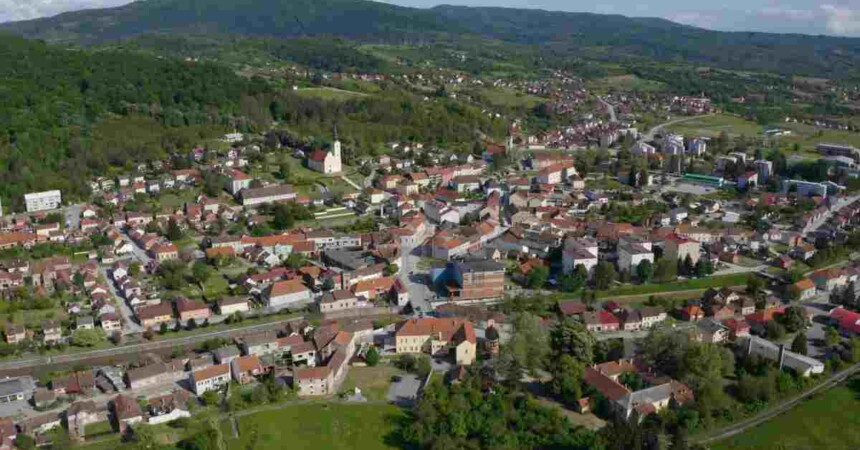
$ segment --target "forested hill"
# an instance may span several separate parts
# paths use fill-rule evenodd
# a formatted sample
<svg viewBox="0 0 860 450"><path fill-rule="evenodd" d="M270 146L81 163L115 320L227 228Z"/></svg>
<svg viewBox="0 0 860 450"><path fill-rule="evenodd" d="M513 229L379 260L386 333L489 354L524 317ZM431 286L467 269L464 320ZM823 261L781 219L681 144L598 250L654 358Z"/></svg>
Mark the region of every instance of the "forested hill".
<svg viewBox="0 0 860 450"><path fill-rule="evenodd" d="M240 115L240 98L265 90L265 85L239 77L229 69L214 65L185 63L179 60L155 58L132 53L103 52L93 53L52 47L36 41L0 35L0 72L0 193L5 205L19 200L22 193L36 189L59 188L72 198L86 190L87 174L105 172L109 165L123 165L134 160L145 160L163 156L164 152L193 145L196 135L193 127L214 126L224 129L241 126L247 120ZM110 129L101 126L102 120L122 116L146 119L146 123ZM154 125L167 128L184 126L192 132L185 136L175 132L160 134L148 128Z"/></svg>
<svg viewBox="0 0 860 450"><path fill-rule="evenodd" d="M24 193L59 188L67 200L87 198L90 177L130 171L138 163L164 159L231 131L258 132L268 130L274 120L303 138L327 136L336 123L349 152L368 152L381 142L411 138L447 147L471 147L478 133L501 138L506 127L503 120L491 118L479 108L441 97L430 101L394 87L378 95L357 95L343 102L303 96L277 87L269 79L241 77L224 65L184 61L180 58L160 57L132 51L114 50L67 49L0 33L0 71L0 197L5 207L19 207Z"/></svg>
<svg viewBox="0 0 860 450"><path fill-rule="evenodd" d="M708 31L659 19L629 18L621 16L509 9L442 6L430 9L416 9L363 0L147 0L116 8L71 12L51 18L4 24L0 28L29 37L78 44L97 44L155 31L179 33L220 33L287 38L328 34L363 40L394 42L423 42L442 36L449 40L468 34L515 43L532 44L552 53L623 61L646 58L668 61L687 61L733 69L760 70L838 78L856 76L860 70L860 39L796 35Z"/></svg>

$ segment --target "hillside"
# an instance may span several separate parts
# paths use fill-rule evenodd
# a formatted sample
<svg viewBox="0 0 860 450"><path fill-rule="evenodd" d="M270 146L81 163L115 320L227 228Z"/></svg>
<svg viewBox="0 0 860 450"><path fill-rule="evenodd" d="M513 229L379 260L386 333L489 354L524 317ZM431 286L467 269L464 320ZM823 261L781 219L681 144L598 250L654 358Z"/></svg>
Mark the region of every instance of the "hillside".
<svg viewBox="0 0 860 450"><path fill-rule="evenodd" d="M702 64L742 70L759 70L837 78L860 77L860 39L819 36L715 32L677 24L666 20L580 13L565 13L530 10L441 6L426 10L402 7L363 0L147 0L115 8L72 12L49 18L4 24L0 28L23 36L57 42L93 45L124 39L155 31L171 33L214 33L285 38L320 35L333 35L371 42L427 42L436 39L458 39L470 34L511 43L534 45L545 54L576 56L615 61L640 61L644 59Z"/></svg>

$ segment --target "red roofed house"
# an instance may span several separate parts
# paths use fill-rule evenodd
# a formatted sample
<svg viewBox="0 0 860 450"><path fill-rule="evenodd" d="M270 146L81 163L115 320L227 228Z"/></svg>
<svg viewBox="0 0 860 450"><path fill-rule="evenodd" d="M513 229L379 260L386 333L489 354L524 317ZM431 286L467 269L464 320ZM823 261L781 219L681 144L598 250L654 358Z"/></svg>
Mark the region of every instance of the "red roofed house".
<svg viewBox="0 0 860 450"><path fill-rule="evenodd" d="M178 258L178 249L172 242L167 244L156 244L151 248L151 252L154 259L159 262Z"/></svg>
<svg viewBox="0 0 860 450"><path fill-rule="evenodd" d="M681 309L680 312L681 319L687 321L695 321L703 319L705 317L704 310L700 307L696 305L690 305Z"/></svg>
<svg viewBox="0 0 860 450"><path fill-rule="evenodd" d="M830 311L829 315L830 319L838 325L841 333L846 336L850 337L860 335L860 313L847 310L840 306Z"/></svg>
<svg viewBox="0 0 860 450"><path fill-rule="evenodd" d="M170 322L173 318L173 309L171 303L161 303L156 305L141 307L136 312L137 317L142 327L147 328L152 328L158 326L162 323Z"/></svg>
<svg viewBox="0 0 860 450"><path fill-rule="evenodd" d="M738 319L732 318L722 322L724 326L728 327L729 333L729 337L731 340L735 340L741 337L749 336L750 332L750 326L745 319Z"/></svg>
<svg viewBox="0 0 860 450"><path fill-rule="evenodd" d="M279 281L272 284L266 291L264 295L267 303L269 307L278 308L282 308L300 304L308 303L312 300L311 291L303 284L301 280L295 279L296 280Z"/></svg>
<svg viewBox="0 0 860 450"><path fill-rule="evenodd" d="M243 356L233 359L230 364L231 372L233 380L243 385L255 381L256 377L266 373L266 369L261 362L259 356L255 355L250 355L246 356Z"/></svg>
<svg viewBox="0 0 860 450"><path fill-rule="evenodd" d="M799 300L804 300L816 296L816 288L815 284L812 280L808 278L804 278L791 285L790 291L793 296Z"/></svg>
<svg viewBox="0 0 860 450"><path fill-rule="evenodd" d="M465 319L453 318L429 318L411 319L399 324L395 332L397 353L428 353L433 355L453 353L457 364L464 365L470 365L475 361L477 340L472 323Z"/></svg>
<svg viewBox="0 0 860 450"><path fill-rule="evenodd" d="M201 301L197 300L188 299L184 297L179 297L176 301L176 308L179 315L179 319L182 321L194 320L200 322L210 318L211 314L211 311L207 305Z"/></svg>

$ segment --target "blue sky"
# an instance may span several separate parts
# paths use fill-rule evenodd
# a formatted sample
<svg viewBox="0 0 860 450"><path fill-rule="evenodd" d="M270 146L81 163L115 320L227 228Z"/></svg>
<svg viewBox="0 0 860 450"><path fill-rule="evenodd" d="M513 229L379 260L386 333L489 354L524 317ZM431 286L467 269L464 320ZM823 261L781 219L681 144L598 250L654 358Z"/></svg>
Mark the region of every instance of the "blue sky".
<svg viewBox="0 0 860 450"><path fill-rule="evenodd" d="M428 7L441 3L462 5L515 7L565 11L580 11L634 16L661 17L681 23L717 30L785 32L860 37L860 0L724 0L716 4L699 0L601 0L597 2L587 2L571 0L383 0L389 3L407 6ZM0 0L0 21L21 20L52 15L72 10L113 6L129 3L129 0Z"/></svg>

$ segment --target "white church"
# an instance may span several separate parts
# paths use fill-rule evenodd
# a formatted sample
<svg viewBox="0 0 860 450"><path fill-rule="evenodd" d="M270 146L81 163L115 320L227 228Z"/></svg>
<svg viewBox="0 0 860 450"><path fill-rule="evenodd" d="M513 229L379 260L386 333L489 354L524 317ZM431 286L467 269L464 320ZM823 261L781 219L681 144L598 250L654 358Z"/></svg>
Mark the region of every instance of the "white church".
<svg viewBox="0 0 860 450"><path fill-rule="evenodd" d="M333 174L342 172L342 164L341 143L338 138L336 127L334 133L334 141L330 152L321 149L317 149L308 157L307 164L309 169L325 174Z"/></svg>

